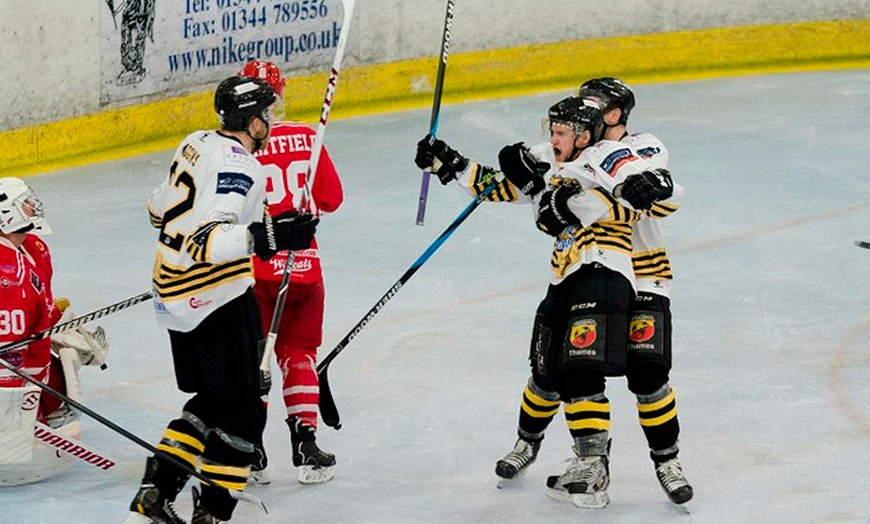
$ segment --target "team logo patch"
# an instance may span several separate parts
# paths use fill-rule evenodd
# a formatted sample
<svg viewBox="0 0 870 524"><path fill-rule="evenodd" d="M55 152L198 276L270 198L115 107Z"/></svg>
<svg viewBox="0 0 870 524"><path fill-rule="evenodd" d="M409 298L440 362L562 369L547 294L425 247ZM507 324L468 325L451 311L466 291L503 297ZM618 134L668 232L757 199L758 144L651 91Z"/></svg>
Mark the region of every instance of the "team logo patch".
<svg viewBox="0 0 870 524"><path fill-rule="evenodd" d="M24 411L30 411L37 408L39 404L40 392L38 391L30 391L25 393L22 399L21 404L21 409Z"/></svg>
<svg viewBox="0 0 870 524"><path fill-rule="evenodd" d="M655 321L654 316L642 314L633 317L630 324L629 338L632 342L639 343L645 342L651 339L655 334Z"/></svg>
<svg viewBox="0 0 870 524"><path fill-rule="evenodd" d="M599 167L612 177L615 176L616 171L624 164L637 159L637 157L627 148L622 148L610 153L601 163Z"/></svg>
<svg viewBox="0 0 870 524"><path fill-rule="evenodd" d="M597 325L595 321L591 319L579 319L573 323L570 330L569 341L572 346L579 349L587 348L593 344L597 337Z"/></svg>
<svg viewBox="0 0 870 524"><path fill-rule="evenodd" d="M30 272L30 280L32 285L37 292L42 292L42 284L40 279L38 275L32 269Z"/></svg>
<svg viewBox="0 0 870 524"><path fill-rule="evenodd" d="M23 359L24 359L22 351L15 351L4 355L1 358L11 365L15 367L20 367L23 363Z"/></svg>
<svg viewBox="0 0 870 524"><path fill-rule="evenodd" d="M640 157L646 159L650 158L660 153L661 149L659 147L655 147L649 146L651 147L646 147L638 150L637 152Z"/></svg>
<svg viewBox="0 0 870 524"><path fill-rule="evenodd" d="M248 176L242 173L222 172L218 173L216 190L217 194L223 194L236 193L245 197L253 185L253 180Z"/></svg>

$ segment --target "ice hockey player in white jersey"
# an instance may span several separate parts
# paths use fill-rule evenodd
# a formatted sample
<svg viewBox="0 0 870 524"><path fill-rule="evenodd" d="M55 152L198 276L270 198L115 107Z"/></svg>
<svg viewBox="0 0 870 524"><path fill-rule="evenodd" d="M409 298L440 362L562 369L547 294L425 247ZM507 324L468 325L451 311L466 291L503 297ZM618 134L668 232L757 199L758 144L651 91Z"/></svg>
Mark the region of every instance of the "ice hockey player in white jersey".
<svg viewBox="0 0 870 524"><path fill-rule="evenodd" d="M678 457L679 427L674 390L669 386L669 374L672 364L672 320L669 293L673 277L662 231L661 218L666 207L675 202L664 193L660 194L663 173L667 173L669 156L664 144L650 133L629 134L626 128L630 113L635 104L635 95L624 82L615 78L603 77L586 80L577 95L598 100L604 109L605 138L620 142L651 163L652 171L630 189L631 197L648 200L642 206L649 211L634 226L632 237L633 252L632 256L638 294L633 307L629 338L627 378L629 388L636 396L639 421L646 438L659 482L671 500L677 504L684 504L693 498L693 489L683 473Z"/></svg>
<svg viewBox="0 0 870 524"><path fill-rule="evenodd" d="M641 175L649 169L649 163L631 154L605 168L587 160L598 155L607 157L625 147L614 141L596 143L603 129L603 116L598 103L571 96L549 108L550 142L528 149L521 143L504 147L499 154L500 173L477 163L471 163L443 142L426 136L418 145L417 166L430 169L444 184L455 178L473 194L481 194L492 182L497 185L487 198L491 201L534 202L537 228L555 238L551 263L555 276L536 314L530 357L533 377L525 391L538 410L553 416L564 401L569 430L573 438L575 456L567 473L547 481L560 498L588 507L602 507L608 503L609 402L604 394L606 376L624 375L630 306L635 296L631 252L632 225L641 215L611 194L632 175ZM514 475L534 459L544 431L519 440L515 452L524 456L524 462L515 465Z"/></svg>
<svg viewBox="0 0 870 524"><path fill-rule="evenodd" d="M254 458L254 443L260 439L265 421L261 396L268 392L269 378L259 370L264 340L259 314L251 287L254 281L251 252L266 260L281 249L297 250L309 246L318 220L307 213L287 213L272 217L265 210L265 176L253 152L267 145L274 118L275 91L263 80L233 76L221 82L215 93L215 110L222 125L219 131L197 131L185 138L175 152L167 177L149 198L148 207L152 225L158 230L153 282L158 323L168 330L177 385L181 391L194 395L184 405L180 417L169 422L157 447L213 481L201 484L201 496L194 496L193 524L205 524L230 520L237 501L227 490L244 490ZM182 523L173 503L189 478L188 472L160 455L148 457L140 488L131 503L128 523Z"/></svg>

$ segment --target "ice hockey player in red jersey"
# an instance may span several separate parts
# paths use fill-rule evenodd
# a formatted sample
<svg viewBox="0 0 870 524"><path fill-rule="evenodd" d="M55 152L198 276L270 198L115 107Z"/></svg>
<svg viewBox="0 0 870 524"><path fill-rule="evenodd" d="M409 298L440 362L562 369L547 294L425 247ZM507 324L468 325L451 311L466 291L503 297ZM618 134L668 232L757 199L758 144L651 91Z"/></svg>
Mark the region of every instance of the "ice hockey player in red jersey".
<svg viewBox="0 0 870 524"><path fill-rule="evenodd" d="M52 233L43 213L43 205L34 191L21 179L0 177L0 345L19 341L51 327L61 320L69 301L61 298L55 303L51 286L53 271L50 250L40 235ZM64 471L76 461L74 457L60 453L34 439L34 422L41 422L69 437L78 438L82 432L77 413L60 399L27 382L12 371L2 368L0 372L0 411L10 415L0 427L0 442L4 443L0 452L0 487L38 481ZM103 364L108 348L102 327L93 333L79 327L32 343L19 350L3 354L1 358L21 371L77 401L82 401L82 396L78 373L82 364Z"/></svg>
<svg viewBox="0 0 870 524"><path fill-rule="evenodd" d="M316 366L318 349L322 342L325 293L324 282L317 241L313 238L309 248L296 251L284 308L277 333L275 352L283 380L282 396L286 411L292 449L292 461L297 470L297 481L306 484L322 483L333 478L334 455L319 449L315 438L318 416L319 388ZM312 128L302 122L282 121L274 125L268 144L254 155L264 167L269 212L274 215L308 210L310 198L322 214L335 211L343 203L343 190L339 176L326 148L322 149L312 188L306 178L315 134ZM254 259L256 281L254 290L261 313L264 332L269 329L283 272L288 259L288 251L281 251L267 260ZM245 65L239 75L267 80L281 98L286 82L278 67L270 61L254 60ZM253 469L252 480L259 484L268 484L265 450L260 445L258 460Z"/></svg>

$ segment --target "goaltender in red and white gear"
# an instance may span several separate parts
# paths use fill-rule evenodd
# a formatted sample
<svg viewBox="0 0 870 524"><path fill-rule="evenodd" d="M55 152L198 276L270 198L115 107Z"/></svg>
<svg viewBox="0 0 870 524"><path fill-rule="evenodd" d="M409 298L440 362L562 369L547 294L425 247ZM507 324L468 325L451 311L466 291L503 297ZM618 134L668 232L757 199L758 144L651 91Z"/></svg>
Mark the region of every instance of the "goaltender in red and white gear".
<svg viewBox="0 0 870 524"><path fill-rule="evenodd" d="M53 300L51 281L53 274L49 249L40 236L51 232L43 213L42 203L31 188L18 178L0 178L0 307L0 343L16 342L65 320L65 316L72 316L67 299ZM62 402L4 368L0 372L0 413L4 414L0 428L0 487L35 482L66 470L78 459L73 455L56 453L54 448L34 436L35 424L44 423L64 437L77 438L81 433L78 415ZM103 329L99 328L93 333L81 327L30 344L19 350L6 353L2 358L9 364L76 400L82 400L82 390L78 372L82 363L99 365L104 363L108 348Z"/></svg>

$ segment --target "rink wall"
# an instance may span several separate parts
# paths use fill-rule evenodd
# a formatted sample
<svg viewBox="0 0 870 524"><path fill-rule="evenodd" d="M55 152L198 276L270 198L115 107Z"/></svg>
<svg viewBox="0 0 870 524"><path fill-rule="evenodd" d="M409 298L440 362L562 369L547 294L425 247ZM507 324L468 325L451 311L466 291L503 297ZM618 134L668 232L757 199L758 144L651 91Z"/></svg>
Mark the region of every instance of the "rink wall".
<svg viewBox="0 0 870 524"><path fill-rule="evenodd" d="M444 103L569 89L590 76L615 75L634 83L695 79L731 75L870 66L870 19L865 18L866 2L859 0L768 0L765 4L747 0L630 0L610 2L608 9L592 9L578 0L542 0L538 10L527 0L457 0L444 95ZM0 6L0 58L7 81L0 84L0 141L3 157L0 176L23 176L68 166L174 147L187 132L217 125L211 106L214 83L193 85L124 100L105 100L100 87L100 6L81 0L52 3L51 9L33 6L24 22L19 11ZM359 0L331 119L431 105L445 4L427 0ZM315 123L323 98L330 54L326 62L290 70L285 102L288 117ZM220 78L240 67L231 63ZM204 4L218 0L176 0Z"/></svg>

